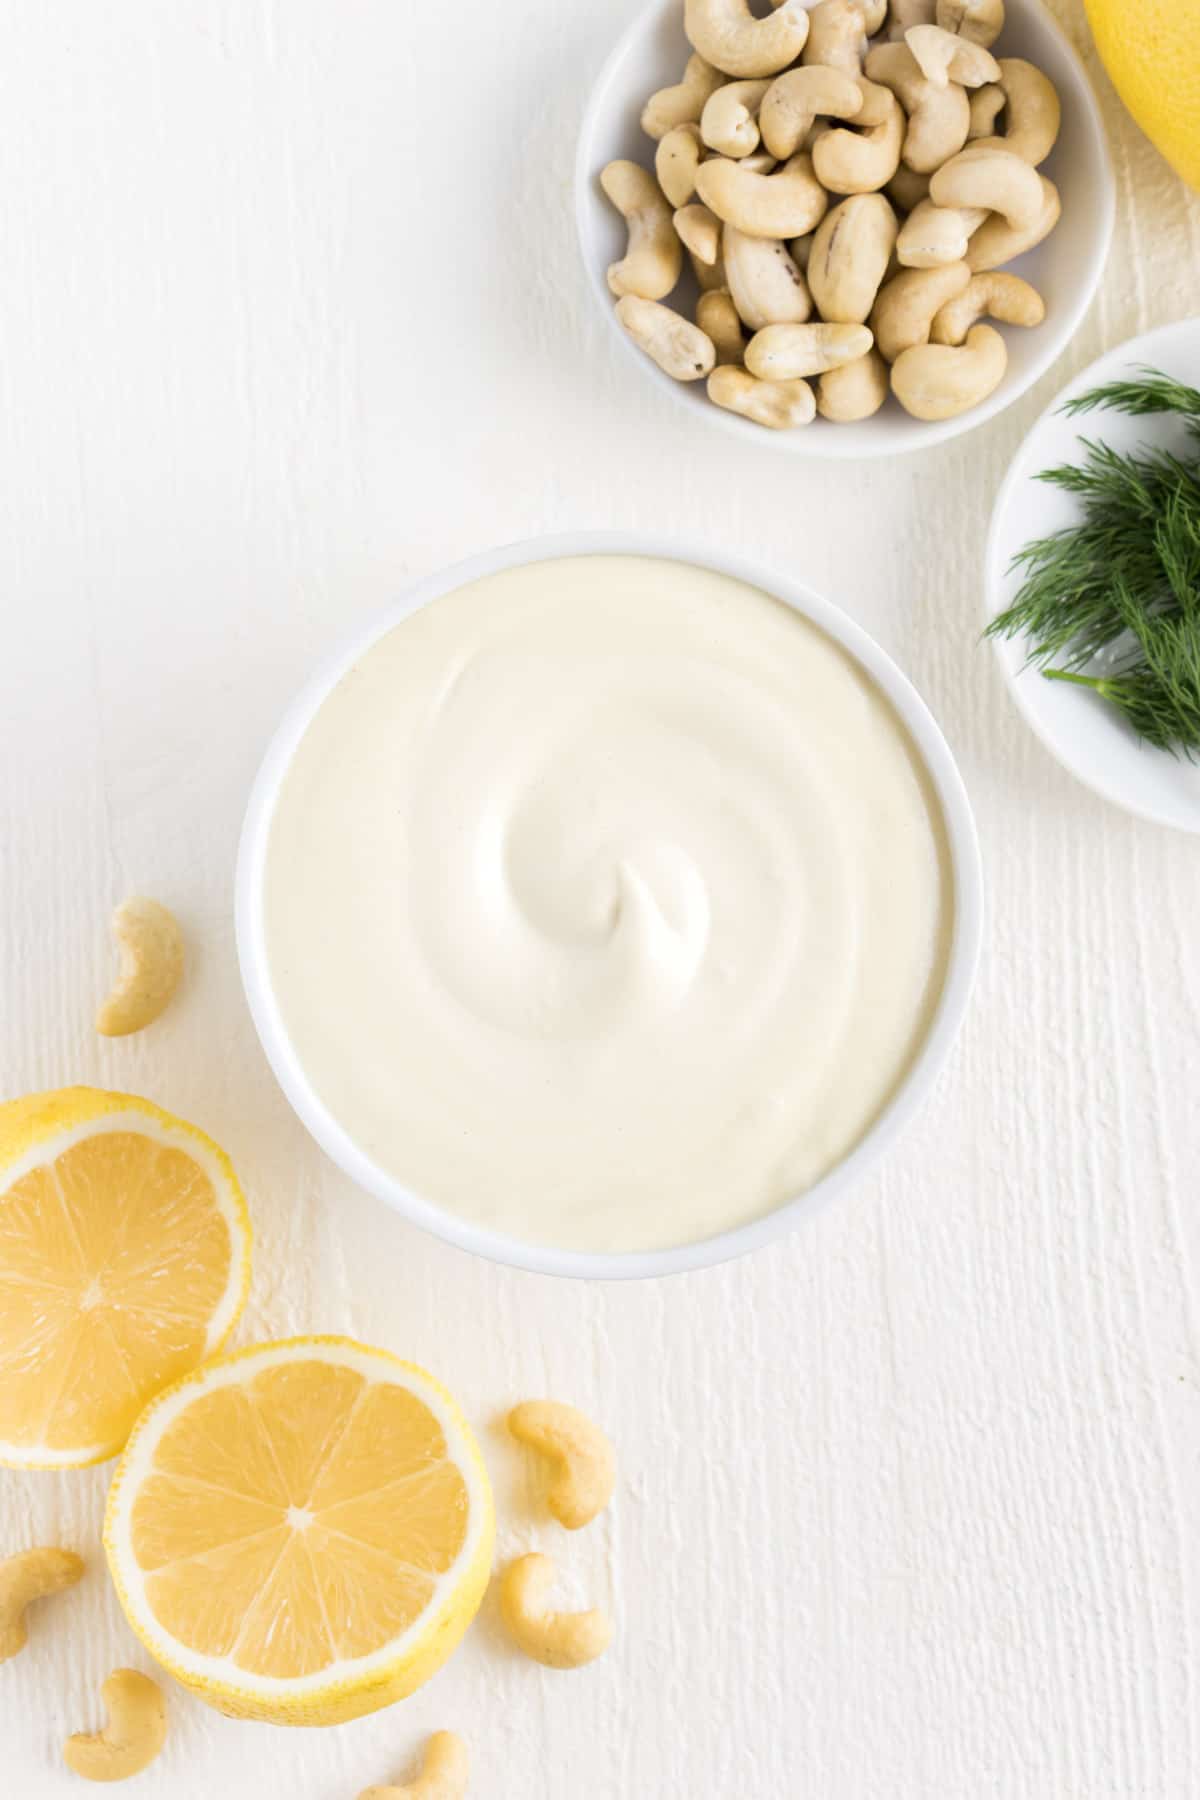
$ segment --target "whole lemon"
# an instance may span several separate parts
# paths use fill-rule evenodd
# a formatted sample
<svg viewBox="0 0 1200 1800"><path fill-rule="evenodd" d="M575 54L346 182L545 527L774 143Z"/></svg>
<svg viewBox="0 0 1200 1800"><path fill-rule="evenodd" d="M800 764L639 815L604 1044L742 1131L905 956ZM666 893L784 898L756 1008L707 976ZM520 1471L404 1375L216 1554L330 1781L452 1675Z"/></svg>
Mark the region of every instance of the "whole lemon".
<svg viewBox="0 0 1200 1800"><path fill-rule="evenodd" d="M1200 0L1085 0L1098 51L1118 92L1137 123L1184 179L1200 190Z"/></svg>

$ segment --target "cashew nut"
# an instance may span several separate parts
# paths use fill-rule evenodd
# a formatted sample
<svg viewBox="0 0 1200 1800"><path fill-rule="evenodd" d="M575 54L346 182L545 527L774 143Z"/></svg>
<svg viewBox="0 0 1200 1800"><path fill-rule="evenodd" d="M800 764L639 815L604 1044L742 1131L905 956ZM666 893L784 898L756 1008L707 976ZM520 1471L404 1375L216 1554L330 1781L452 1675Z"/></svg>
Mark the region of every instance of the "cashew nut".
<svg viewBox="0 0 1200 1800"><path fill-rule="evenodd" d="M910 28L916 25L934 23L937 0L891 0L889 11L888 38L893 41L902 40Z"/></svg>
<svg viewBox="0 0 1200 1800"><path fill-rule="evenodd" d="M372 1786L361 1793L358 1800L462 1800L467 1793L469 1773L469 1760L465 1744L455 1733L440 1731L431 1736L426 1744L421 1774L409 1782L399 1785Z"/></svg>
<svg viewBox="0 0 1200 1800"><path fill-rule="evenodd" d="M1043 202L1040 176L1031 165L1003 147L977 143L966 148L935 172L931 180L931 197L936 204L951 207L978 208L997 213L1016 231L1028 230L1040 216Z"/></svg>
<svg viewBox="0 0 1200 1800"><path fill-rule="evenodd" d="M0 1563L0 1663L7 1661L25 1647L29 1637L24 1612L34 1601L51 1596L77 1583L84 1572L84 1562L76 1553L53 1547L38 1547L13 1555Z"/></svg>
<svg viewBox="0 0 1200 1800"><path fill-rule="evenodd" d="M970 126L968 133L968 144L988 137L993 133L997 119L1005 107L1006 99L1003 87L998 83L990 83L973 91L969 96Z"/></svg>
<svg viewBox="0 0 1200 1800"><path fill-rule="evenodd" d="M813 158L798 152L775 173L762 174L746 168L746 163L715 157L701 164L696 176L699 198L723 221L752 236L780 239L802 235L814 228L828 208L828 194L813 172Z"/></svg>
<svg viewBox="0 0 1200 1800"><path fill-rule="evenodd" d="M700 293L723 290L728 286L723 257L719 246L716 261L708 264L689 249L688 257ZM720 233L723 241L724 232Z"/></svg>
<svg viewBox="0 0 1200 1800"><path fill-rule="evenodd" d="M875 44L866 58L866 76L891 90L903 107L908 119L902 150L902 161L918 173L930 173L963 148L970 125L970 108L965 90L955 82L939 88L925 76L906 42Z"/></svg>
<svg viewBox="0 0 1200 1800"><path fill-rule="evenodd" d="M723 290L715 290L699 295L696 310L696 323L714 344L718 368L728 365L739 365L743 362L745 342L740 318L730 294Z"/></svg>
<svg viewBox="0 0 1200 1800"><path fill-rule="evenodd" d="M1018 230L1001 217L988 218L973 235L969 244L966 260L971 272L988 271L1012 261L1040 243L1053 231L1061 215L1061 201L1057 186L1046 177L1040 177L1041 209L1035 222L1025 230Z"/></svg>
<svg viewBox="0 0 1200 1800"><path fill-rule="evenodd" d="M927 199L915 207L900 229L896 244L898 261L903 267L930 268L961 261L965 258L970 238L988 216L986 209L962 209L942 207Z"/></svg>
<svg viewBox="0 0 1200 1800"><path fill-rule="evenodd" d="M182 933L174 915L158 902L145 898L131 898L122 903L113 914L112 930L121 954L118 980L96 1016L96 1031L110 1037L132 1034L151 1024L165 1009L179 985L183 971L184 953Z"/></svg>
<svg viewBox="0 0 1200 1800"><path fill-rule="evenodd" d="M984 317L1027 328L1040 325L1045 317L1046 308L1041 296L1033 286L1018 276L997 271L976 274L961 294L948 302L935 314L930 335L931 342L958 346L964 342L971 327Z"/></svg>
<svg viewBox="0 0 1200 1800"><path fill-rule="evenodd" d="M120 1669L109 1676L100 1690L108 1715L108 1722L98 1734L76 1734L67 1739L64 1749L65 1761L73 1772L91 1781L108 1782L123 1780L141 1772L153 1762L163 1748L168 1727L164 1694L156 1682L134 1669Z"/></svg>
<svg viewBox="0 0 1200 1800"><path fill-rule="evenodd" d="M546 1602L557 1576L553 1560L535 1552L520 1557L510 1564L501 1578L499 1598L502 1616L513 1641L528 1657L550 1668L571 1669L582 1667L602 1655L612 1641L613 1629L609 1615L598 1609L573 1614L548 1610Z"/></svg>
<svg viewBox="0 0 1200 1800"><path fill-rule="evenodd" d="M867 16L862 0L820 0L811 11L808 40L804 48L803 61L806 65L822 65L838 69L852 76L860 75L867 44Z"/></svg>
<svg viewBox="0 0 1200 1800"><path fill-rule="evenodd" d="M862 78L858 79L863 104L853 120L853 129L831 127L823 131L811 151L814 169L821 184L831 194L873 193L884 187L897 171L905 132L905 116L896 98L884 87Z"/></svg>
<svg viewBox="0 0 1200 1800"><path fill-rule="evenodd" d="M702 204L694 203L678 209L673 216L674 227L681 241L693 258L710 267L714 267L721 253L722 228L720 221Z"/></svg>
<svg viewBox="0 0 1200 1800"><path fill-rule="evenodd" d="M970 278L970 270L965 262L933 268L905 270L888 281L881 289L869 322L874 332L876 345L886 362L892 363L905 349L927 342L933 318L943 305L965 289Z"/></svg>
<svg viewBox="0 0 1200 1800"><path fill-rule="evenodd" d="M967 37L961 37L935 24L915 26L907 32L905 40L924 75L937 87L945 87L952 81L969 88L976 88L999 81L999 66L988 50Z"/></svg>
<svg viewBox="0 0 1200 1800"><path fill-rule="evenodd" d="M861 421L873 415L883 404L888 394L888 369L878 351L873 348L863 357L857 358L823 374L818 381L817 406L820 414L831 421L848 423Z"/></svg>
<svg viewBox="0 0 1200 1800"><path fill-rule="evenodd" d="M885 190L889 197L902 212L910 213L924 200L928 198L930 178L929 174L919 174L901 163Z"/></svg>
<svg viewBox="0 0 1200 1800"><path fill-rule="evenodd" d="M772 83L770 78L730 82L716 91L706 103L699 126L703 141L713 151L736 159L752 154L758 147L760 140L759 108Z"/></svg>
<svg viewBox="0 0 1200 1800"><path fill-rule="evenodd" d="M999 386L1007 368L1007 349L1004 338L989 325L974 325L962 346L925 343L903 351L892 366L891 385L896 396L911 415L925 421L945 420L975 407Z"/></svg>
<svg viewBox="0 0 1200 1800"><path fill-rule="evenodd" d="M568 1530L578 1530L592 1521L608 1505L614 1489L616 1472L613 1448L605 1433L580 1410L563 1402L531 1401L515 1405L507 1419L512 1436L554 1461L557 1473L546 1499L551 1513Z"/></svg>
<svg viewBox="0 0 1200 1800"><path fill-rule="evenodd" d="M897 220L891 206L881 193L852 195L828 213L814 235L807 276L813 299L822 318L826 321L863 324L868 318L885 275L897 237Z"/></svg>
<svg viewBox="0 0 1200 1800"><path fill-rule="evenodd" d="M771 381L759 379L741 367L725 366L715 370L708 380L708 395L715 404L770 429L793 429L810 423L815 415L815 401L812 388L802 379Z"/></svg>
<svg viewBox="0 0 1200 1800"><path fill-rule="evenodd" d="M983 145L1007 149L1036 168L1048 157L1057 139L1061 122L1061 103L1056 89L1047 76L1033 64L1018 58L1004 58L998 64L1002 103L1006 108L1006 127L1003 136L980 139Z"/></svg>
<svg viewBox="0 0 1200 1800"><path fill-rule="evenodd" d="M805 277L783 243L778 240L752 237L729 225L724 232L724 261L727 284L737 311L745 325L753 331L774 323L801 323L809 319L812 309L811 295Z"/></svg>
<svg viewBox="0 0 1200 1800"><path fill-rule="evenodd" d="M685 32L693 47L712 65L733 77L761 77L775 74L793 62L801 53L809 34L809 17L804 0L785 0L770 16L760 19L752 14L747 0L685 0Z"/></svg>
<svg viewBox="0 0 1200 1800"><path fill-rule="evenodd" d="M607 197L625 220L628 228L628 243L625 258L609 267L607 274L608 286L615 295L634 295L646 300L658 300L669 294L677 284L682 268L682 251L672 223L671 208L651 174L640 165L627 159L610 162L601 173L601 185Z"/></svg>
<svg viewBox="0 0 1200 1800"><path fill-rule="evenodd" d="M1005 21L1004 0L937 0L936 23L943 29L988 48L995 42L1002 32Z"/></svg>
<svg viewBox="0 0 1200 1800"><path fill-rule="evenodd" d="M764 380L779 381L819 375L846 362L864 356L872 348L873 335L866 326L852 323L810 323L806 324L778 324L765 327L753 336L746 348L745 358L747 369Z"/></svg>
<svg viewBox="0 0 1200 1800"><path fill-rule="evenodd" d="M769 86L760 108L758 129L768 150L779 159L787 159L804 145L816 120L823 117L851 118L862 110L863 96L858 81L838 69L822 65L813 65L789 71L777 77Z"/></svg>
<svg viewBox="0 0 1200 1800"><path fill-rule="evenodd" d="M694 124L685 124L674 128L659 141L655 157L655 170L659 186L671 206L678 209L690 202L695 190L695 173L703 157L703 146L699 128Z"/></svg>
<svg viewBox="0 0 1200 1800"><path fill-rule="evenodd" d="M663 371L677 380L687 382L706 377L715 365L715 348L705 334L675 311L658 302L631 295L625 295L617 302L616 313L621 323L631 338Z"/></svg>
<svg viewBox="0 0 1200 1800"><path fill-rule="evenodd" d="M723 75L699 55L693 54L689 59L680 83L657 91L647 103L641 116L642 129L654 140L659 140L678 125L700 120L706 100L724 81Z"/></svg>

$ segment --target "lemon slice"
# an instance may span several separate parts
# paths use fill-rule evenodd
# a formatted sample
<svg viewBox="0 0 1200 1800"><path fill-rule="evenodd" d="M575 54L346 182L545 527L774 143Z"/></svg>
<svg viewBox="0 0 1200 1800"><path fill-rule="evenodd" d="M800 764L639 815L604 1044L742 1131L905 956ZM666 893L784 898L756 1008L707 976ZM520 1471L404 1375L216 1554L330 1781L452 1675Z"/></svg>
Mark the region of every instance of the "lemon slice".
<svg viewBox="0 0 1200 1800"><path fill-rule="evenodd" d="M243 1196L228 1158L205 1134L140 1098L77 1087L0 1104L0 1464L21 1467L80 1467L118 1454L147 1399L221 1347L240 1314L249 1282L251 1234Z"/></svg>
<svg viewBox="0 0 1200 1800"><path fill-rule="evenodd" d="M264 1345L205 1366L154 1401L135 1428L110 1492L104 1538L115 1583L131 1625L147 1649L182 1683L225 1713L282 1724L331 1724L357 1717L406 1696L436 1671L458 1644L481 1603L490 1573L495 1519L486 1468L465 1419L450 1396L425 1372L388 1354L341 1338L315 1337Z"/></svg>
<svg viewBox="0 0 1200 1800"><path fill-rule="evenodd" d="M1200 191L1200 0L1139 0L1135 7L1126 0L1087 0L1087 10L1099 53L1117 90L1136 122L1186 182Z"/></svg>

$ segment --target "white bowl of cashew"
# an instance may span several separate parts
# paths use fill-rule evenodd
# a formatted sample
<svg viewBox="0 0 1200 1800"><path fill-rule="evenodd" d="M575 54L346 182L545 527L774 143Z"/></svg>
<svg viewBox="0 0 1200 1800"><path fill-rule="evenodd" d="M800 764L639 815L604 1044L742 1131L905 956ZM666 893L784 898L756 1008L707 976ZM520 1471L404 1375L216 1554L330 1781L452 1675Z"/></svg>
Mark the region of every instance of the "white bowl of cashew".
<svg viewBox="0 0 1200 1800"><path fill-rule="evenodd" d="M606 272L625 252L626 226L600 189L600 172L613 160L627 158L653 170L655 145L640 128L641 111L651 94L678 81L691 49L683 29L683 0L647 0L611 54L592 91L580 134L576 170L576 224L590 288L633 364L689 410L748 441L796 455L848 459L891 455L930 447L985 423L1025 392L1066 348L1093 298L1106 260L1115 216L1115 182L1099 108L1078 55L1041 0L1007 0L1007 20L996 54L1027 59L1048 74L1062 100L1060 139L1041 170L1060 188L1063 216L1048 239L1006 268L1034 284L1046 303L1046 319L1034 329L999 326L1007 342L1008 368L998 388L972 410L933 423L910 417L891 396L871 419L835 424L821 418L797 429L768 430L711 402L704 381L679 382L663 372L631 340L618 319ZM692 318L696 294L693 277L687 271L668 304Z"/></svg>

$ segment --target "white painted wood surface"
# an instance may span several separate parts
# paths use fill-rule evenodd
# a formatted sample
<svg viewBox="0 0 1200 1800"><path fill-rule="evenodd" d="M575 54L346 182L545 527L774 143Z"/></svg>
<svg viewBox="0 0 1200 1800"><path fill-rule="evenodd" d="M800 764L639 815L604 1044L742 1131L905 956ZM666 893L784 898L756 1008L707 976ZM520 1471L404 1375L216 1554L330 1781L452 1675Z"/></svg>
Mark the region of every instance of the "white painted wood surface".
<svg viewBox="0 0 1200 1800"><path fill-rule="evenodd" d="M145 1800L351 1800L367 1782L397 1777L427 1729L454 1726L471 1740L477 1795L506 1800L1147 1797L1188 1800L1200 1790L1195 1546L1200 1539L1199 844L1132 823L1072 784L1024 731L978 638L981 531L1008 456L1056 387L1108 343L1195 308L1200 207L1130 124L1094 64L1119 162L1121 223L1103 295L1069 354L1037 391L970 439L890 467L821 469L682 435L681 416L619 357L584 288L571 235L571 150L585 89L633 2L329 0L11 0L0 9L0 1092L87 1081L141 1090L209 1127L232 1151L252 1196L259 1241L253 1297L238 1342L309 1328L355 1332L428 1363L486 1428L507 1553L533 1543L561 1549L578 1591L616 1607L619 1648L589 1673L544 1674L507 1652L489 1608L451 1668L401 1709L316 1736L229 1722L174 1691L168 1751L136 1789ZM305 1139L269 1077L240 996L229 915L233 855L246 788L277 714L316 656L413 576L499 539L610 524L695 533L794 568L872 628L919 682L959 752L979 815L990 880L990 942L966 1036L926 1115L874 1180L781 1248L726 1270L663 1285L586 1289L492 1269L415 1234L335 1173ZM30 1800L78 1791L59 1763L63 1735L93 1722L102 1676L141 1655L106 1583L97 1542L106 1471L71 1476L0 1474L0 1549L61 1540L90 1554L86 1583L42 1615L32 1649L0 1672L0 1792ZM619 1502L605 1521L572 1541L537 1516L534 1481L494 1424L511 1399L546 1390L581 1401L612 1427L623 1459ZM182 1002L144 1039L103 1044L89 1022L111 972L107 912L130 889L176 906L196 951ZM1080 0L1055 0L1077 42L1088 45Z"/></svg>

